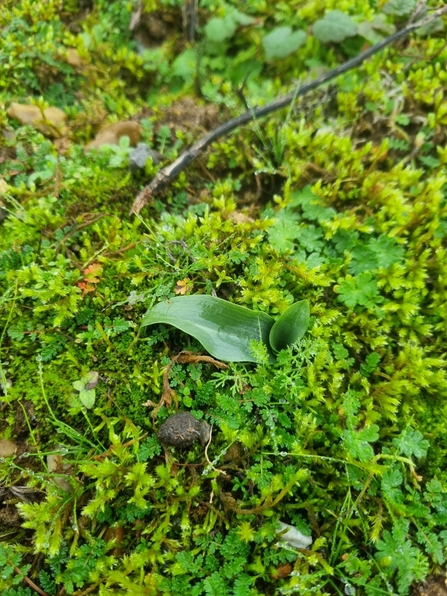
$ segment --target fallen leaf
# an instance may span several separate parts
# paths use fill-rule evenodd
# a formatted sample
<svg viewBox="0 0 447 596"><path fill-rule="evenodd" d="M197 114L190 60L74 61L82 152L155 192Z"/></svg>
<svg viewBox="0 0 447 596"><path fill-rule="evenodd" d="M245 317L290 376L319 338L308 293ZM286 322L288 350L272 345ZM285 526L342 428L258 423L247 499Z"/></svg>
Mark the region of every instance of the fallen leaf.
<svg viewBox="0 0 447 596"><path fill-rule="evenodd" d="M86 282L81 281L77 283L77 287L82 290L82 296L83 298L85 294L90 293L96 291L96 287Z"/></svg>
<svg viewBox="0 0 447 596"><path fill-rule="evenodd" d="M11 141L15 140L15 133L13 129L7 128L5 128L1 131L5 139Z"/></svg>
<svg viewBox="0 0 447 596"><path fill-rule="evenodd" d="M97 276L101 274L103 269L102 265L99 263L93 263L83 270L83 280L77 283L77 287L82 290L83 296L87 293L95 292L96 288L94 284L98 284L101 280Z"/></svg>
<svg viewBox="0 0 447 596"><path fill-rule="evenodd" d="M0 457L7 457L16 453L18 447L17 446L14 442L7 439L1 439L0 442Z"/></svg>
<svg viewBox="0 0 447 596"><path fill-rule="evenodd" d="M14 102L12 102L7 112L9 117L17 119L22 125L31 125L41 132L45 135L51 137L59 137L67 132L65 124L67 116L63 111L55 107L51 107L47 108L42 111L38 106L32 105L25 105Z"/></svg>
<svg viewBox="0 0 447 596"><path fill-rule="evenodd" d="M70 148L71 147L71 143L69 138L65 137L63 137L55 139L53 143L58 153L62 154L66 154Z"/></svg>
<svg viewBox="0 0 447 596"><path fill-rule="evenodd" d="M100 281L96 276L101 274L103 270L102 264L98 263L94 263L84 269L83 274L84 272L84 279L85 279L91 283L97 283Z"/></svg>
<svg viewBox="0 0 447 596"><path fill-rule="evenodd" d="M233 211L235 212L231 212L228 216L228 219L232 220L234 223L238 224L253 223L254 219L247 215L239 211Z"/></svg>
<svg viewBox="0 0 447 596"><path fill-rule="evenodd" d="M78 67L82 66L82 60L78 52L75 48L68 48L67 50L67 54L66 59L68 63L69 64L74 67Z"/></svg>
<svg viewBox="0 0 447 596"><path fill-rule="evenodd" d="M184 278L183 280L177 281L176 285L174 289L174 293L177 295L184 295L191 292L193 289L193 284L192 284L190 279L188 278Z"/></svg>
<svg viewBox="0 0 447 596"><path fill-rule="evenodd" d="M290 575L293 570L292 564L288 563L284 563L286 564L281 565L270 574L270 577L275 580L283 579L289 575Z"/></svg>
<svg viewBox="0 0 447 596"><path fill-rule="evenodd" d="M85 385L86 390L93 389L97 386L99 379L99 373L96 371L91 371L87 374L86 379L87 377L88 381Z"/></svg>
<svg viewBox="0 0 447 596"><path fill-rule="evenodd" d="M141 137L141 127L138 122L132 121L123 121L107 125L100 130L93 141L86 145L84 151L88 151L92 149L96 149L104 145L118 145L121 137L125 136L129 137L131 146L136 146Z"/></svg>

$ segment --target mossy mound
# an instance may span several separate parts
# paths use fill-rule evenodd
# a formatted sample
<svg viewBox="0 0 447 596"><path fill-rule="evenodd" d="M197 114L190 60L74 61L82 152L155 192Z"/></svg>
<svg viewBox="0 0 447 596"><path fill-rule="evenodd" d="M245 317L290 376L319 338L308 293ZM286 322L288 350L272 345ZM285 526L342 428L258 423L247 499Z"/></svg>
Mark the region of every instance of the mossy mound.
<svg viewBox="0 0 447 596"><path fill-rule="evenodd" d="M32 582L50 596L66 594L221 594L237 596L276 594L408 594L416 583L445 568L447 487L446 267L447 207L445 64L447 56L441 19L432 28L399 43L284 112L241 129L212 146L136 217L128 215L135 197L159 170L204 133L248 106L264 104L306 78L345 60L407 22L416 2L334 2L249 3L200 3L196 42L184 38L181 2L144 2L141 16L133 2L21 2L4 2L0 56L9 65L0 76L0 364L0 450L4 447L0 489L0 587L6 596L29 596ZM221 363L208 357L195 339L169 326L140 327L144 313L159 301L186 294L210 294L276 317L296 301L307 299L312 319L305 338L269 361L258 344L259 364ZM85 146L104 124L123 121L140 122L141 140L162 154L164 161L132 174L129 169L130 140L86 152ZM175 411L186 411L213 426L209 445L178 449L163 447L155 433ZM39 107L45 127L22 124L7 113L12 102ZM313 540L307 549L280 540L279 519ZM49 105L63 109L68 119L56 132L44 118Z"/></svg>

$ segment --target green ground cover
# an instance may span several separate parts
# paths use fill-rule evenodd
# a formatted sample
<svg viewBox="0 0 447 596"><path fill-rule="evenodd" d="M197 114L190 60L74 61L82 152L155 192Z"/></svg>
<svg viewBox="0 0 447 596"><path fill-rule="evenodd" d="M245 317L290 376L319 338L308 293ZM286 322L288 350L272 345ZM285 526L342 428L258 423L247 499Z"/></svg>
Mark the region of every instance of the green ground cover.
<svg viewBox="0 0 447 596"><path fill-rule="evenodd" d="M267 119L255 122L216 143L136 216L128 216L135 197L160 169L203 134L249 107L261 106L353 56L407 23L417 4L412 0L249 2L201 0L196 42L185 40L181 1L144 0L141 22L130 30L137 2L4 0L0 20L0 443L0 590L4 596L31 596L37 587L46 594L152 595L409 594L416 583L445 569L447 542L447 428L446 326L447 252L446 46L442 20L376 55L359 67ZM311 324L302 339L269 359L264 345L253 345L256 362L218 362L193 337L167 325L142 326L144 314L160 301L183 295L210 294L277 319L295 302L308 300ZM164 161L133 173L129 172L130 139L86 153L84 148L103 124L131 119L140 123L142 140L161 153ZM211 443L179 450L161 445L156 430L175 411L187 411L212 426ZM68 117L62 130L24 125L10 114L11 103L61 108ZM313 542L304 549L278 540L278 521L292 525Z"/></svg>

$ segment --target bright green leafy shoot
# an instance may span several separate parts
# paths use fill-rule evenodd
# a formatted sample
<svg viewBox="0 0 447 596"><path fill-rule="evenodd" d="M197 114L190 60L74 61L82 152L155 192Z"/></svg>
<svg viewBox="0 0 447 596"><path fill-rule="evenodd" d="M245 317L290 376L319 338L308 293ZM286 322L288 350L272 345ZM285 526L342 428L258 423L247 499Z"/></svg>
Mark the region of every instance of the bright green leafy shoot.
<svg viewBox="0 0 447 596"><path fill-rule="evenodd" d="M309 306L306 300L294 304L285 311L276 322L264 312L257 312L211 296L196 295L173 298L166 302L160 302L143 316L142 326L163 323L172 325L194 337L215 357L225 361L242 362L259 362L249 346L252 341L261 342L267 346L270 359L274 361L274 354L301 339L307 329L309 321Z"/></svg>
<svg viewBox="0 0 447 596"><path fill-rule="evenodd" d="M87 375L76 381L72 383L75 390L79 392L78 398L79 400L85 408L89 409L93 408L95 401L96 393L95 388L97 384L98 380L98 373L91 370Z"/></svg>
<svg viewBox="0 0 447 596"><path fill-rule="evenodd" d="M308 301L303 300L296 303L289 307L276 321L270 331L269 337L270 345L274 352L278 352L295 343L302 338L308 327L310 313Z"/></svg>

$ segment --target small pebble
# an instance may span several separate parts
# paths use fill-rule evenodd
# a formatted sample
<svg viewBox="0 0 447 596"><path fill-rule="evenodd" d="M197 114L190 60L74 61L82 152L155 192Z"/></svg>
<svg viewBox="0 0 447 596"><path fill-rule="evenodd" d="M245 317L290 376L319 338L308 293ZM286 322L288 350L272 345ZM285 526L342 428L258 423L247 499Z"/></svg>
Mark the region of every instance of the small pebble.
<svg viewBox="0 0 447 596"><path fill-rule="evenodd" d="M193 415L188 412L184 412L168 417L161 426L157 434L160 441L167 446L180 447L180 448L189 447L197 440L199 439L202 445L206 444L210 437L211 427L205 421L196 419Z"/></svg>
<svg viewBox="0 0 447 596"><path fill-rule="evenodd" d="M138 143L137 147L130 153L129 158L129 165L131 172L135 172L139 169L144 169L149 158L152 158L153 163L155 164L159 163L162 159L162 155L156 151L152 149L145 143Z"/></svg>

